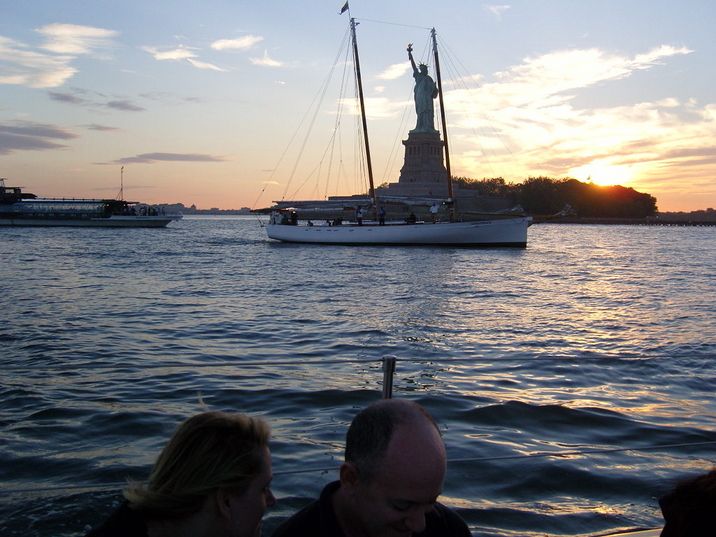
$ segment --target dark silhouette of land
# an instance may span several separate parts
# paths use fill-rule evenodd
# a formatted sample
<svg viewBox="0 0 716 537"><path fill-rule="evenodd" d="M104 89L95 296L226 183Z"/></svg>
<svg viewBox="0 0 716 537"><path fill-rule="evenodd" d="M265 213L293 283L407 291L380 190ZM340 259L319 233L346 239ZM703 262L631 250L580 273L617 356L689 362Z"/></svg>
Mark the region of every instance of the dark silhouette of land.
<svg viewBox="0 0 716 537"><path fill-rule="evenodd" d="M716 225L716 211L712 208L689 212L658 212L656 197L646 193L639 192L632 188L618 185L610 186L601 186L571 178L558 179L542 176L529 178L521 183L507 183L503 178L475 179L460 177L452 179L462 189L474 191L477 198L498 200L512 206L521 206L526 213L533 216L535 223L579 223L677 225ZM185 215L251 215L251 209L244 207L240 209L200 209L193 205L187 207L181 203L159 204L167 212L179 212Z"/></svg>

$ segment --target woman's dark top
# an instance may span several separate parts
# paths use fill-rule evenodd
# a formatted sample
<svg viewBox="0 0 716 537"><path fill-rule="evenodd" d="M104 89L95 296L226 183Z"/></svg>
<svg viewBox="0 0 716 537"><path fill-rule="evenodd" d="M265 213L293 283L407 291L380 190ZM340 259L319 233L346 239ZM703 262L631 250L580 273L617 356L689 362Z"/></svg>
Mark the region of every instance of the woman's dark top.
<svg viewBox="0 0 716 537"><path fill-rule="evenodd" d="M85 537L148 537L147 527L143 518L140 514L130 509L126 500L120 507L111 514L109 518L100 525L90 531Z"/></svg>

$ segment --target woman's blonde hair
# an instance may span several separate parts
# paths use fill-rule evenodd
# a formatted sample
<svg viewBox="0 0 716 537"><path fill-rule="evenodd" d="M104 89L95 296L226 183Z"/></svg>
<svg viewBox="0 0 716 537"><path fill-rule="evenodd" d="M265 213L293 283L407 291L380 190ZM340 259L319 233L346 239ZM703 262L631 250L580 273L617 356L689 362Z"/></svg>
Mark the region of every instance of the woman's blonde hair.
<svg viewBox="0 0 716 537"><path fill-rule="evenodd" d="M227 488L241 492L246 488L252 479L262 471L264 463L262 448L268 445L270 428L264 420L237 413L206 412L189 418L180 425L159 456L146 484L131 483L123 493L131 508L142 513L146 518L155 519L180 518L200 510L208 494L220 488Z"/></svg>

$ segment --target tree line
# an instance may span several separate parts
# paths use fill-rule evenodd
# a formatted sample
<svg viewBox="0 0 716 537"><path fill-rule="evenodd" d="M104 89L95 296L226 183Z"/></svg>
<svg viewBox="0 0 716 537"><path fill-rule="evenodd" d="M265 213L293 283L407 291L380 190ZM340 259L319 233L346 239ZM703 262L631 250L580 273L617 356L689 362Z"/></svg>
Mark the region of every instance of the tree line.
<svg viewBox="0 0 716 537"><path fill-rule="evenodd" d="M556 179L547 177L531 177L521 183L507 183L502 177L477 180L464 177L452 179L458 188L472 190L481 195L487 196L508 197L516 204L520 204L527 213L535 215L553 215L570 208L572 214L583 217L642 218L655 215L658 211L656 198L646 193L641 193L631 188L617 185L611 186L601 186L590 183L585 183L573 178Z"/></svg>

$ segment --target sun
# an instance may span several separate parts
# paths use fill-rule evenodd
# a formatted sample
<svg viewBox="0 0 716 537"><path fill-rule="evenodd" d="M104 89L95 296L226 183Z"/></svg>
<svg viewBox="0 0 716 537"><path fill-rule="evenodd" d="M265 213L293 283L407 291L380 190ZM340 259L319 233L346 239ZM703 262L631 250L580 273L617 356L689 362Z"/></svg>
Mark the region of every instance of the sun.
<svg viewBox="0 0 716 537"><path fill-rule="evenodd" d="M629 183L633 178L633 171L627 166L610 164L603 161L594 161L590 163L570 170L569 175L585 182L590 182L598 186L624 185Z"/></svg>

